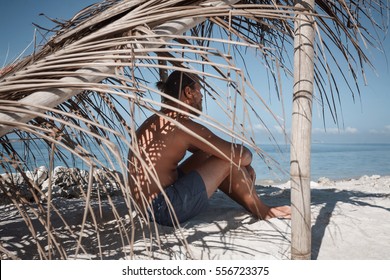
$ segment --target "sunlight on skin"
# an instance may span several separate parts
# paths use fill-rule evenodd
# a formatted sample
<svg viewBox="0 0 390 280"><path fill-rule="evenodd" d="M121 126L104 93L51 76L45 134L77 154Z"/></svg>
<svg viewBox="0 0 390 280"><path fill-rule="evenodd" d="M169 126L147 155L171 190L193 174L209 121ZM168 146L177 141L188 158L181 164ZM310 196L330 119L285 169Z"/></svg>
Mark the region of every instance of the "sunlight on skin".
<svg viewBox="0 0 390 280"><path fill-rule="evenodd" d="M252 156L250 151L243 146L235 145L220 138L203 126L192 121L190 117L178 113L172 110L161 109L162 115L155 114L148 118L137 130L137 144L148 167L140 165L140 161L130 151L129 156L130 168L130 186L134 196L141 209L146 213L148 206L161 190L173 184L178 178L178 166L186 175L193 170L197 171L204 181L208 197L212 196L216 189L220 189L259 219L266 219L274 217L290 217L290 206L276 207L269 207L260 200L254 188L255 172L251 166ZM202 110L202 100L201 85L197 82L192 88L187 85L179 95L179 100L200 111ZM154 180L146 180L151 167L158 177L158 182ZM199 137L194 137L178 126L173 122L177 122L196 134ZM190 112L188 107L181 106L169 100L171 105ZM216 147L232 160L231 162L226 159L208 143ZM183 162L182 161L187 151L193 152L191 156ZM142 201L147 203L142 206ZM232 163L237 165L232 167Z"/></svg>

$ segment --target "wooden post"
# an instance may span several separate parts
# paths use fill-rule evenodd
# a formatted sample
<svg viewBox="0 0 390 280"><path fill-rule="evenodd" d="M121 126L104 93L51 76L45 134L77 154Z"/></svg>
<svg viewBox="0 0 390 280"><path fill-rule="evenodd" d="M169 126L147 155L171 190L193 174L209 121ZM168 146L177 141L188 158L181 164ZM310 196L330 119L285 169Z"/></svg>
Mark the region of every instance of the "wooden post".
<svg viewBox="0 0 390 280"><path fill-rule="evenodd" d="M314 77L314 42L315 34L313 16L298 14L295 19L294 42L294 77L291 144L290 156L291 196L292 213L291 226L291 259L311 259L311 211L310 206L311 202L310 185L311 130L312 126L312 101ZM314 11L314 0L305 0L301 1L295 0L295 7L310 12Z"/></svg>

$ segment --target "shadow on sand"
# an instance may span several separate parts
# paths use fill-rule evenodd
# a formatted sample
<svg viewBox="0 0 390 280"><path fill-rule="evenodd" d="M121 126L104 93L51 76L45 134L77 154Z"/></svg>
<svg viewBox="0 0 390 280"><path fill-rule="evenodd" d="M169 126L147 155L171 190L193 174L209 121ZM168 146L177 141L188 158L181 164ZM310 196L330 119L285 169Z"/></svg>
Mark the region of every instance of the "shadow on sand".
<svg viewBox="0 0 390 280"><path fill-rule="evenodd" d="M218 191L210 201L210 208L192 220L182 225L182 229L175 229L141 222L137 219L129 220L129 211L124 201L118 196L114 201L115 208L107 202L93 204L91 208L95 215L89 215L85 227L81 228L85 204L80 200L69 200L61 199L54 203L60 216L53 210L51 216L51 228L50 235L41 223L47 218L33 213L37 208L26 209L25 215L29 215L32 231L29 230L18 209L12 205L1 205L0 224L0 240L2 247L2 259L9 258L9 253L20 259L42 259L50 257L54 259L72 258L76 252L77 243L82 235L81 246L78 250L77 258L98 259L143 258L166 259L184 259L189 258L204 259L216 259L228 254L233 255L236 259L265 258L288 259L290 247L290 222L286 220L266 221L258 222L237 204L231 202L227 196ZM389 197L389 194L383 194L331 189L312 189L312 206L317 206L320 210L312 228L312 259L317 259L327 227L330 223L338 202L367 207L377 207L390 212L390 209L366 202L372 199ZM270 205L290 204L290 191L271 186L267 187L260 186L256 189L264 202ZM270 255L269 246L274 246L279 255ZM195 255L190 255L187 250L197 249ZM52 242L49 241L48 235L55 237Z"/></svg>

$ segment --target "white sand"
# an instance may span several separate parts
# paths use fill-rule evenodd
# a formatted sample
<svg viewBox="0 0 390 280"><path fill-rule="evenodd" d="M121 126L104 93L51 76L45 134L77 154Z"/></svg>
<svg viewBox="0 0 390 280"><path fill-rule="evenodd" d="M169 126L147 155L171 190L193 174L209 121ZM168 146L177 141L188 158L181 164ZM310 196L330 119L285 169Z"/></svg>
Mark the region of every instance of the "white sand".
<svg viewBox="0 0 390 280"><path fill-rule="evenodd" d="M258 221L220 192L214 195L210 202L210 208L182 226L181 230L157 226L161 242L160 246L155 241L151 244L147 229L141 230L139 225L135 231L135 240L133 250L127 244L124 248L118 228L122 227L113 219L107 200L100 211L97 202L93 208L99 222L99 236L97 237L95 227L89 222L84 230L83 244L86 251L78 253L78 258L99 258L98 244L101 243L103 259L143 258L168 259L289 259L290 257L291 236L289 220L273 219L269 221ZM390 259L390 177L364 176L358 180L333 181L327 180L312 184L312 259ZM5 249L24 259L40 258L35 252L37 246L26 229L23 221L12 206L0 206L0 241ZM73 257L75 252L74 240L78 239L79 223L82 219L83 213L82 200L74 200L57 199L55 203L60 211L64 213L72 233L54 215L52 218L57 234L65 246L68 257ZM284 184L258 188L258 193L267 204L288 204L290 195L288 183ZM115 198L120 217L126 217L125 207L120 198ZM130 233L131 225L128 217L122 219L124 228ZM42 231L37 225L37 240L44 239ZM99 218L99 212L103 213L103 218ZM186 247L191 251L187 253ZM155 228L151 230L155 234Z"/></svg>

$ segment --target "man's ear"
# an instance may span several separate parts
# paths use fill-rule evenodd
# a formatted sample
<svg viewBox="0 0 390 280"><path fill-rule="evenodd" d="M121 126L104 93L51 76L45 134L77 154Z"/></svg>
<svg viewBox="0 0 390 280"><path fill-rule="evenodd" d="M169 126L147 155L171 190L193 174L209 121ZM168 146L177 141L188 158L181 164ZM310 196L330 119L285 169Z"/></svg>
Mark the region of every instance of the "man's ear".
<svg viewBox="0 0 390 280"><path fill-rule="evenodd" d="M191 88L188 86L187 85L184 89L184 93L186 98L189 99L191 99L193 96Z"/></svg>

